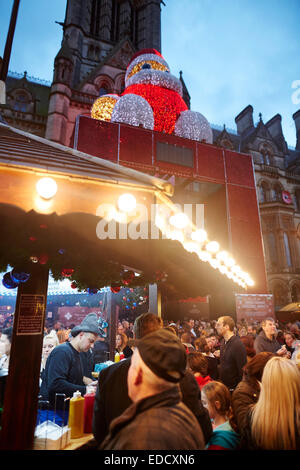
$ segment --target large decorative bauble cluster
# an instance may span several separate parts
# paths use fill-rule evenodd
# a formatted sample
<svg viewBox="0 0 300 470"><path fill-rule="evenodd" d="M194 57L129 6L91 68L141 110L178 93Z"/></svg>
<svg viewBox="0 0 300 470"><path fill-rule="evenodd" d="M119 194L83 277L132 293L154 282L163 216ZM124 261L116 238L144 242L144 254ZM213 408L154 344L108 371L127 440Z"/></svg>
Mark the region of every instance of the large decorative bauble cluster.
<svg viewBox="0 0 300 470"><path fill-rule="evenodd" d="M118 95L110 94L109 94L99 97L93 104L91 112L91 117L95 119L106 121L110 121L111 119L112 113L115 106L120 97Z"/></svg>
<svg viewBox="0 0 300 470"><path fill-rule="evenodd" d="M183 111L176 122L175 127L175 133L177 136L187 138L193 140L201 141L202 140L211 143L213 138L212 130L206 118L201 114L197 112L197 113Z"/></svg>
<svg viewBox="0 0 300 470"><path fill-rule="evenodd" d="M128 94L117 102L112 112L111 121L125 123L138 127L141 125L147 129L153 130L154 126L154 118L152 110L149 104L140 96L136 94Z"/></svg>

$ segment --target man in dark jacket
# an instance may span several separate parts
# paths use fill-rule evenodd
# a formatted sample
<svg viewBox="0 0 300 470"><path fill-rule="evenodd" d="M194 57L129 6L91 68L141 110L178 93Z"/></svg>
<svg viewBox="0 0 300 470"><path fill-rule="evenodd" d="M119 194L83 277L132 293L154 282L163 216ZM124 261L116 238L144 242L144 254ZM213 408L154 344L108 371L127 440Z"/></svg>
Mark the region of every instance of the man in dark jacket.
<svg viewBox="0 0 300 470"><path fill-rule="evenodd" d="M128 392L133 404L120 416L111 423L108 435L100 447L103 450L199 450L204 449L204 438L200 427L193 413L181 401L178 383L184 375L186 369L187 355L184 347L176 335L165 329L159 329L136 342L136 347L133 354L128 374Z"/></svg>
<svg viewBox="0 0 300 470"><path fill-rule="evenodd" d="M275 337L276 327L275 322L273 318L270 317L263 320L261 324L262 330L255 339L254 343L254 347L257 354L261 352L268 352L275 353L281 356L287 355L286 345L281 346Z"/></svg>
<svg viewBox="0 0 300 470"><path fill-rule="evenodd" d="M131 359L127 359L110 366L100 372L98 382L94 406L93 425L93 433L97 444L101 444L108 432L111 421L119 416L133 403L128 394L127 377ZM182 396L182 400L190 410L194 413L203 432L206 443L210 439L212 432L212 427L208 413L202 404L198 385L195 379L191 373L186 372L179 383ZM134 335L135 339L139 339L163 327L160 319L157 315L150 313L145 313L136 318L134 325Z"/></svg>
<svg viewBox="0 0 300 470"><path fill-rule="evenodd" d="M231 316L223 316L218 318L216 325L217 332L222 338L220 345L220 380L228 387L230 391L233 391L238 384L242 380L243 374L243 367L247 361L247 357L246 348L239 338L234 333L235 323Z"/></svg>
<svg viewBox="0 0 300 470"><path fill-rule="evenodd" d="M80 391L82 395L93 389L92 385L86 386L84 383L84 372L80 357L80 353L89 351L96 339L99 333L98 316L94 313L90 313L84 319L81 324L72 329L71 333L74 338L69 342L63 343L53 349L48 358L46 364L44 377L42 383L40 392L44 400L49 400L51 408L56 404L57 408L63 409L63 403L62 398L56 401L56 394L63 394L67 397L72 398L74 392Z"/></svg>

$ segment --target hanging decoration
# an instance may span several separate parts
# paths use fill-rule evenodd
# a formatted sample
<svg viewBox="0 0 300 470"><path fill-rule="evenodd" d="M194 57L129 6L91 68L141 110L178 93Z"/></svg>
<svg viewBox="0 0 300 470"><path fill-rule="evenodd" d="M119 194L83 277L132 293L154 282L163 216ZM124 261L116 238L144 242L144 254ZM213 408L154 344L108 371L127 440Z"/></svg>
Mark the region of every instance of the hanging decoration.
<svg viewBox="0 0 300 470"><path fill-rule="evenodd" d="M19 283L18 282L14 282L11 277L10 272L8 272L3 276L2 283L4 286L5 287L9 289L13 289L17 287L18 287Z"/></svg>
<svg viewBox="0 0 300 470"><path fill-rule="evenodd" d="M120 292L121 288L120 286L111 286L110 289L112 293L116 294Z"/></svg>
<svg viewBox="0 0 300 470"><path fill-rule="evenodd" d="M212 130L207 120L202 114L189 110L182 97L183 93L181 80L172 75L168 64L159 52L154 49L143 49L133 56L127 68L125 76L125 89L121 96L105 95L97 99L92 106L91 113L92 118L106 121L127 123L133 126L139 126L160 132L177 135L185 138L212 143Z"/></svg>
<svg viewBox="0 0 300 470"><path fill-rule="evenodd" d="M18 270L15 268L10 272L10 276L12 280L12 281L18 284L19 283L27 282L30 277L30 273L25 272L20 270Z"/></svg>

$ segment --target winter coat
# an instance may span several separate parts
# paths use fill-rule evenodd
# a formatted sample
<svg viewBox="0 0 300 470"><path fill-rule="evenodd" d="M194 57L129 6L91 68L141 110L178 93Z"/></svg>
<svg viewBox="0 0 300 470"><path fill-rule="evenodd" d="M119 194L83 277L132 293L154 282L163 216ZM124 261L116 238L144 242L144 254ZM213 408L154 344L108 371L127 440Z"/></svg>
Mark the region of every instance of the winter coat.
<svg viewBox="0 0 300 470"><path fill-rule="evenodd" d="M109 426L112 420L120 416L132 403L128 395L127 378L128 372L130 365L130 359L126 359L110 366L100 372L98 380L98 385L95 398L93 420L93 434L98 444L101 444L108 432ZM201 402L200 390L193 374L186 372L179 385L182 396L182 401L192 412L195 416L203 432L205 441L207 443L212 434L212 427L208 412Z"/></svg>
<svg viewBox="0 0 300 470"><path fill-rule="evenodd" d="M239 443L240 439L240 435L233 430L228 420L226 422L218 426L214 429L213 434L209 442L206 447L206 450L233 450L238 448Z"/></svg>
<svg viewBox="0 0 300 470"><path fill-rule="evenodd" d="M226 343L223 338L220 344L220 381L224 383L229 389L234 389L237 385L242 379L243 375L243 367L247 362L247 355L245 346L237 336L233 335Z"/></svg>
<svg viewBox="0 0 300 470"><path fill-rule="evenodd" d="M202 390L203 386L212 381L211 377L208 375L204 377L200 376L195 376L195 378L199 386L199 389Z"/></svg>
<svg viewBox="0 0 300 470"><path fill-rule="evenodd" d="M260 390L258 385L256 386L243 379L237 386L232 395L232 406L235 420L237 425L241 433L245 425L246 420L246 416L250 406L256 403L259 397Z"/></svg>
<svg viewBox="0 0 300 470"><path fill-rule="evenodd" d="M180 400L180 393L177 385L165 391L138 401L125 410L123 414L114 420L110 425L109 434L100 447L100 450L193 450L204 449L204 437L199 425L194 415Z"/></svg>
<svg viewBox="0 0 300 470"><path fill-rule="evenodd" d="M264 331L262 330L258 335L255 340L254 342L254 346L256 353L257 354L261 352L268 352L275 353L282 347L279 343L275 338L275 337L271 339L271 340L267 338Z"/></svg>
<svg viewBox="0 0 300 470"><path fill-rule="evenodd" d="M68 397L72 397L74 392L79 391L83 396L86 392L86 387L83 382L83 373L82 364L80 358L80 353L68 342L59 345L52 350L47 360L40 392L43 397L43 400L50 400L50 406L53 407L55 403L55 393L64 394ZM57 402L57 408L63 408L63 402L61 398Z"/></svg>

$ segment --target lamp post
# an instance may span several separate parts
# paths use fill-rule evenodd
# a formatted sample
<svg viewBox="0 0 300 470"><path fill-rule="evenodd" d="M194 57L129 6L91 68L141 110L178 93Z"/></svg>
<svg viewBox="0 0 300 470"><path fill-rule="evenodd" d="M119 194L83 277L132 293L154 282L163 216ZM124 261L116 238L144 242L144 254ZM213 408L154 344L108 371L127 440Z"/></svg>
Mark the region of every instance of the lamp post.
<svg viewBox="0 0 300 470"><path fill-rule="evenodd" d="M6 98L5 84L7 76L10 58L13 40L15 29L20 0L14 0L11 16L9 28L6 41L3 59L0 70L0 104L5 104Z"/></svg>

